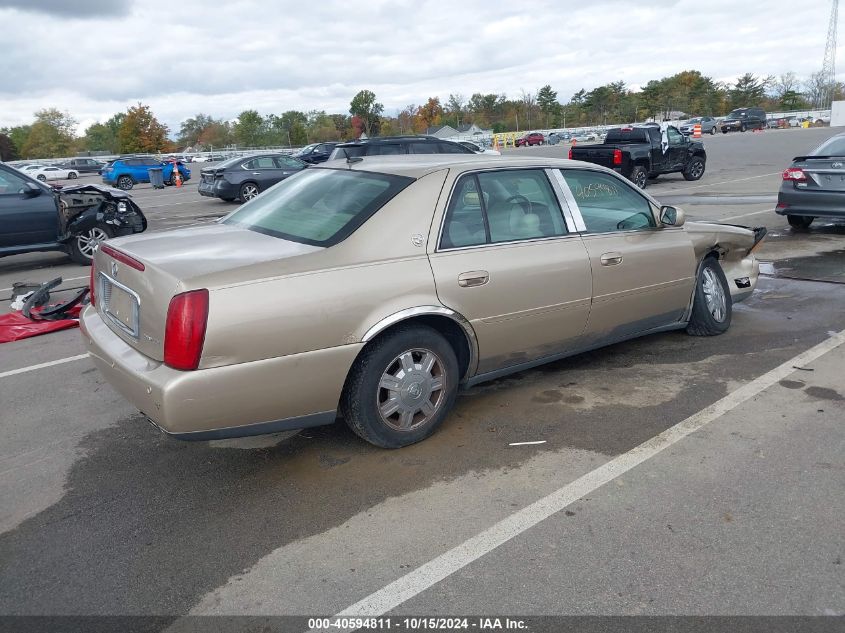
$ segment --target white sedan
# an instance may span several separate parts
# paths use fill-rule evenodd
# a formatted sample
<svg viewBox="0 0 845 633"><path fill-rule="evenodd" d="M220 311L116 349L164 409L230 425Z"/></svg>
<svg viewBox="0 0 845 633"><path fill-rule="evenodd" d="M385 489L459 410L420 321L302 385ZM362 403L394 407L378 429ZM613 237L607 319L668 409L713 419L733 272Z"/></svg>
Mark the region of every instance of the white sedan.
<svg viewBox="0 0 845 633"><path fill-rule="evenodd" d="M36 170L30 170L28 173L43 182L52 180L73 179L78 178L78 173L76 170L68 169L52 166L46 166Z"/></svg>

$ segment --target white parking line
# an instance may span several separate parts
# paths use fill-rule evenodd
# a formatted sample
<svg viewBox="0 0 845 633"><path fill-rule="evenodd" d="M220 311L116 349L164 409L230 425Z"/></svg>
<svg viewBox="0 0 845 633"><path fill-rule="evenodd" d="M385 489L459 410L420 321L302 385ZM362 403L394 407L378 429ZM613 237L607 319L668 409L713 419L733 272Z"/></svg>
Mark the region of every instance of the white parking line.
<svg viewBox="0 0 845 633"><path fill-rule="evenodd" d="M90 275L86 275L84 276L68 278L63 278L63 282L74 281L86 279L89 279ZM13 287L8 288L0 289L0 293L13 290ZM45 283L43 282L34 282L37 283Z"/></svg>
<svg viewBox="0 0 845 633"><path fill-rule="evenodd" d="M761 210L730 216L723 218L719 218L715 221L722 222L728 220L738 219L738 218L751 216L760 214L765 213L769 213L774 212L774 208L768 207L768 208Z"/></svg>
<svg viewBox="0 0 845 633"><path fill-rule="evenodd" d="M90 357L87 353L74 356L29 366L13 370L2 372L0 372L0 378L3 378L40 369L62 364Z"/></svg>
<svg viewBox="0 0 845 633"><path fill-rule="evenodd" d="M385 614L544 520L557 513L576 501L624 474L760 393L814 360L845 343L844 329L815 346L801 353L732 392L728 395L636 447L506 518L338 613L336 617L377 617ZM354 628L338 628L342 631L354 631Z"/></svg>
<svg viewBox="0 0 845 633"><path fill-rule="evenodd" d="M783 172L779 171L777 172L769 173L755 176L737 179L715 182L675 189L661 190L651 192L654 197L659 198L660 194L691 190L703 187L708 187L716 185L726 184L751 180L780 174Z"/></svg>

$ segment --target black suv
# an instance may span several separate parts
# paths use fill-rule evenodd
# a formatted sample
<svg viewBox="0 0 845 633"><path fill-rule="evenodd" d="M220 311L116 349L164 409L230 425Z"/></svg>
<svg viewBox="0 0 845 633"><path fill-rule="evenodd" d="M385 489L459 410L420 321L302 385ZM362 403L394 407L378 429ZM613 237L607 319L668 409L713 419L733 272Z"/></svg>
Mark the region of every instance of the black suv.
<svg viewBox="0 0 845 633"><path fill-rule="evenodd" d="M758 107L751 107L747 108L739 108L731 111L721 123L721 132L726 133L732 130L737 130L741 132L745 132L749 129L764 129L766 126L767 116L764 110Z"/></svg>
<svg viewBox="0 0 845 633"><path fill-rule="evenodd" d="M331 160L365 156L380 155L425 154L475 154L471 150L457 143L430 136L410 136L381 137L369 139L364 139L338 144L330 156Z"/></svg>
<svg viewBox="0 0 845 633"><path fill-rule="evenodd" d="M338 144L337 142L323 142L310 144L293 154L294 157L302 161L312 164L322 163L328 160L334 149Z"/></svg>

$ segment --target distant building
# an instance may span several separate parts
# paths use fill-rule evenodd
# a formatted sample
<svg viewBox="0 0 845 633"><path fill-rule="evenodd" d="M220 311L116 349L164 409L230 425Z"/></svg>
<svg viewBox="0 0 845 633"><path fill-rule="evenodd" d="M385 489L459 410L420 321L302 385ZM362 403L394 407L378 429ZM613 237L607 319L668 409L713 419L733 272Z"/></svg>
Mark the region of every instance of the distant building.
<svg viewBox="0 0 845 633"><path fill-rule="evenodd" d="M446 139L458 137L464 139L469 139L480 136L492 136L493 130L485 130L474 124L471 124L458 126L457 128L447 125L430 127L426 129L424 133L439 138Z"/></svg>

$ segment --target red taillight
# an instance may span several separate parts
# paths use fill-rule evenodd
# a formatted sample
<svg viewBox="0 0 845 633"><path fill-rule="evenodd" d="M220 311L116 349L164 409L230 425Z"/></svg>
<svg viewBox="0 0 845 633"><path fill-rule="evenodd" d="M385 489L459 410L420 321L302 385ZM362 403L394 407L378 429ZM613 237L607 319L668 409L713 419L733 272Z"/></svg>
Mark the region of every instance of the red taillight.
<svg viewBox="0 0 845 633"><path fill-rule="evenodd" d="M143 263L127 254L117 250L107 244L104 243L99 245L99 250L116 260L127 265L132 268L139 271L145 271L145 266Z"/></svg>
<svg viewBox="0 0 845 633"><path fill-rule="evenodd" d="M573 151L571 147L568 152L568 157L571 161L573 158Z"/></svg>
<svg viewBox="0 0 845 633"><path fill-rule="evenodd" d="M206 329L209 303L209 295L208 290L203 289L178 294L171 299L167 314L164 341L164 363L172 368L180 370L194 370L198 367L202 351Z"/></svg>
<svg viewBox="0 0 845 633"><path fill-rule="evenodd" d="M782 177L784 181L788 181L805 182L807 179L806 175L801 168L790 167L783 171Z"/></svg>
<svg viewBox="0 0 845 633"><path fill-rule="evenodd" d="M619 149L614 149L613 152L613 165L622 165L622 151Z"/></svg>
<svg viewBox="0 0 845 633"><path fill-rule="evenodd" d="M96 306L95 299L95 290L96 272L95 265L93 259L92 260L90 268L89 291L89 299L92 306Z"/></svg>

